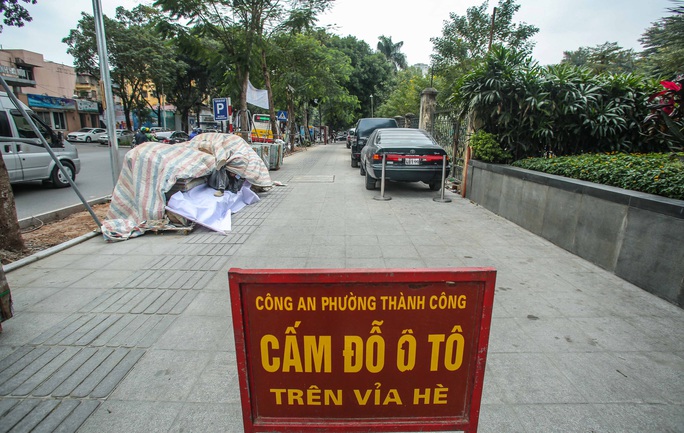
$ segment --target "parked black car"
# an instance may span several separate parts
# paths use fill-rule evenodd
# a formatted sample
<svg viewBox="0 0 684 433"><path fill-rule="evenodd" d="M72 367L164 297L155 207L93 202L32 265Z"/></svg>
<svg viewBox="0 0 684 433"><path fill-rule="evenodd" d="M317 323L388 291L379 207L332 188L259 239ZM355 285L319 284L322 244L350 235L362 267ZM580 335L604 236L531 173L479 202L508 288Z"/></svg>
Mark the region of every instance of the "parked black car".
<svg viewBox="0 0 684 433"><path fill-rule="evenodd" d="M383 155L386 155L385 180L407 182L423 182L429 185L430 189L435 191L440 189L442 185L442 174L443 158L446 153L426 131L418 129L402 128L392 128L390 129L377 129L370 136L360 155L360 174L365 175L366 183L366 189L371 190L375 189L376 181L381 179ZM447 173L450 168L449 161L447 161Z"/></svg>
<svg viewBox="0 0 684 433"><path fill-rule="evenodd" d="M155 134L158 141L169 144L173 144L182 142L189 141L189 135L182 131L163 131Z"/></svg>
<svg viewBox="0 0 684 433"><path fill-rule="evenodd" d="M372 132L380 128L397 128L397 124L395 120L390 118L362 118L357 122L354 135L351 141L351 167L358 167L359 165L360 154L368 139Z"/></svg>

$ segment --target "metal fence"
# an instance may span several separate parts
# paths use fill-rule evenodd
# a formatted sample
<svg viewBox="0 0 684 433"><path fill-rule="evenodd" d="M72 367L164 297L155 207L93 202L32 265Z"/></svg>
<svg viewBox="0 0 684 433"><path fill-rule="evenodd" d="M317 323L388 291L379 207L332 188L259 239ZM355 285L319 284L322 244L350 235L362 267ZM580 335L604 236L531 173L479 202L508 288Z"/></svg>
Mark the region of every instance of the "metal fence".
<svg viewBox="0 0 684 433"><path fill-rule="evenodd" d="M466 132L467 121L461 122L457 119L453 110L435 111L433 118L431 134L440 145L445 149L452 163L452 167L450 175L458 181L462 181L463 164L467 137Z"/></svg>

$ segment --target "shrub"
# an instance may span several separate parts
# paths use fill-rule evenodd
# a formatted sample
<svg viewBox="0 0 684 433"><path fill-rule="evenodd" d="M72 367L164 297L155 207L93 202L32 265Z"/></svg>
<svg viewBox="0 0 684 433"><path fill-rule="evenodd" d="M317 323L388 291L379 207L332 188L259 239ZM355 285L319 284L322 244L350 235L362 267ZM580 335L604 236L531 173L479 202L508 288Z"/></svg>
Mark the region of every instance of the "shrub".
<svg viewBox="0 0 684 433"><path fill-rule="evenodd" d="M572 178L658 195L684 201L684 153L674 154L655 153L647 154L631 154L609 153L607 154L586 154L574 156L547 158L532 158L516 161L511 165L519 167Z"/></svg>
<svg viewBox="0 0 684 433"><path fill-rule="evenodd" d="M596 75L589 70L565 65L542 67L524 54L499 47L491 50L490 54L457 84L457 90L451 102L455 102L460 120L470 116L474 127L495 134L501 144L513 154L515 159L541 156L548 152L560 155L617 151L622 152L657 152L670 150L662 142L644 134L643 121L649 111L647 104L648 97L657 87L657 83L632 74L604 74Z"/></svg>
<svg viewBox="0 0 684 433"><path fill-rule="evenodd" d="M484 162L500 163L510 159L511 157L510 153L506 152L497 141L495 135L481 130L473 134L470 138L469 144L473 150L473 158L477 159Z"/></svg>

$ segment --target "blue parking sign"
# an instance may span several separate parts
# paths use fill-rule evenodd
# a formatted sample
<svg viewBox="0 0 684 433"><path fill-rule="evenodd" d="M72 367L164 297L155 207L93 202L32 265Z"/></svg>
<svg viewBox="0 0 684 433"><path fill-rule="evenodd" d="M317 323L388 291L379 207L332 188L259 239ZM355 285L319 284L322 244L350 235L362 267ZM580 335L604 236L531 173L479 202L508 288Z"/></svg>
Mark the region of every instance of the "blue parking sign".
<svg viewBox="0 0 684 433"><path fill-rule="evenodd" d="M228 103L227 98L213 98L213 103L214 121L223 121L228 120Z"/></svg>

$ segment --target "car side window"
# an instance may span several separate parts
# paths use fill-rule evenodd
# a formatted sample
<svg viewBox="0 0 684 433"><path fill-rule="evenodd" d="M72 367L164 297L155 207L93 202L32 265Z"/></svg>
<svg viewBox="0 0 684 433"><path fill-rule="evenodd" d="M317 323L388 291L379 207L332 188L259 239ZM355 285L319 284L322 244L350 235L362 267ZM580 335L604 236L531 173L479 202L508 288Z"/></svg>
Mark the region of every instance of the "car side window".
<svg viewBox="0 0 684 433"><path fill-rule="evenodd" d="M33 130L30 125L23 116L19 113L12 113L13 118L20 138L37 138L37 136ZM35 123L41 133L46 137L49 137L49 134L44 129L40 123Z"/></svg>
<svg viewBox="0 0 684 433"><path fill-rule="evenodd" d="M0 111L0 136L5 137L12 137L12 134L10 125L9 120L7 116L7 113L3 111Z"/></svg>

